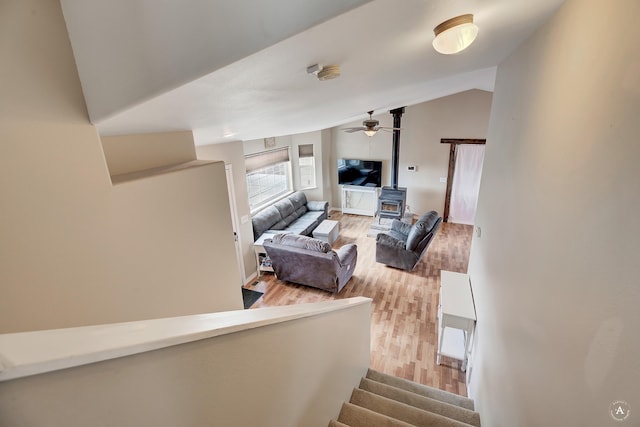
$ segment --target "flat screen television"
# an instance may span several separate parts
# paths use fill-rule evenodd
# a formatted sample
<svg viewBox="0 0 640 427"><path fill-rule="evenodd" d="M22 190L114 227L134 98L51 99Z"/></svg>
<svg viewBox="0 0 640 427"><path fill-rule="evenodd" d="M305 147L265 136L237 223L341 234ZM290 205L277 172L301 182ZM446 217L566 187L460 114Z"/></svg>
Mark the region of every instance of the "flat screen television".
<svg viewBox="0 0 640 427"><path fill-rule="evenodd" d="M372 187L381 187L382 161L353 159L338 159L338 185L348 185Z"/></svg>

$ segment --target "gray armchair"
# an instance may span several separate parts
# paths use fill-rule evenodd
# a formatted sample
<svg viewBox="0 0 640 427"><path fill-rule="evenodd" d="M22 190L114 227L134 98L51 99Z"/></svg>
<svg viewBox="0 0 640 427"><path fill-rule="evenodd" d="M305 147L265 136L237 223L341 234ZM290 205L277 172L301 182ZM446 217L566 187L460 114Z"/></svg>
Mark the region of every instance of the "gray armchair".
<svg viewBox="0 0 640 427"><path fill-rule="evenodd" d="M442 219L436 211L430 211L418 219L415 224L411 225L394 219L390 231L379 233L376 238L376 261L390 266L409 271L413 270L426 251L437 232L440 226Z"/></svg>
<svg viewBox="0 0 640 427"><path fill-rule="evenodd" d="M337 293L343 288L352 276L357 262L357 248L355 244L347 244L334 251L328 243L311 237L293 234L277 234L271 239L266 239L263 244L266 251L271 260L273 269L278 279L313 287Z"/></svg>

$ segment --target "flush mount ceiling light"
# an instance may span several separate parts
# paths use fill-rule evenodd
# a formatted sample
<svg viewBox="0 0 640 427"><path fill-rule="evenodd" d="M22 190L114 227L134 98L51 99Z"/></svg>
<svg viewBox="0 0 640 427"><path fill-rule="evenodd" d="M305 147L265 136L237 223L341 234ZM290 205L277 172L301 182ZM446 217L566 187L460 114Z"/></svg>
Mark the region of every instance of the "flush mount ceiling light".
<svg viewBox="0 0 640 427"><path fill-rule="evenodd" d="M323 81L332 79L336 78L340 76L340 65L332 65L322 66L318 64L315 64L307 67L307 73L312 74L316 76L318 80Z"/></svg>
<svg viewBox="0 0 640 427"><path fill-rule="evenodd" d="M465 49L472 44L476 37L478 32L478 28L473 22L473 14L466 14L455 17L443 22L434 28L435 37L433 41L433 46L436 51L443 54L455 54Z"/></svg>

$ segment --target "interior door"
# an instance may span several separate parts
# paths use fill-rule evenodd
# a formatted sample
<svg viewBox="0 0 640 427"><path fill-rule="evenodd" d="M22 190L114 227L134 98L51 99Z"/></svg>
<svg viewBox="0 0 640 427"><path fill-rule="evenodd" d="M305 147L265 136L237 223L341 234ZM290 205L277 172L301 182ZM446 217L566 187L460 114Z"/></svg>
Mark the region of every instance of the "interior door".
<svg viewBox="0 0 640 427"><path fill-rule="evenodd" d="M227 186L228 190L230 209L235 244L235 248L237 260L237 264L239 269L239 276L242 287L245 283L246 279L244 272L245 271L244 266L241 241L238 226L238 218L236 204L235 190L232 169L232 164L226 164L225 166Z"/></svg>

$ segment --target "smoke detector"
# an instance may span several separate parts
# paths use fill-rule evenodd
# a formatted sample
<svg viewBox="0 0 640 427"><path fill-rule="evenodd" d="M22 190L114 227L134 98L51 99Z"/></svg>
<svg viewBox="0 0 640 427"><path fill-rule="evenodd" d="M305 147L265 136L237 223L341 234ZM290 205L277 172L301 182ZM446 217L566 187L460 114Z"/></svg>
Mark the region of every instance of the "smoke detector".
<svg viewBox="0 0 640 427"><path fill-rule="evenodd" d="M321 81L328 80L336 78L340 76L340 65L332 65L322 66L318 64L315 64L307 67L307 74L314 74L317 78L317 79Z"/></svg>

